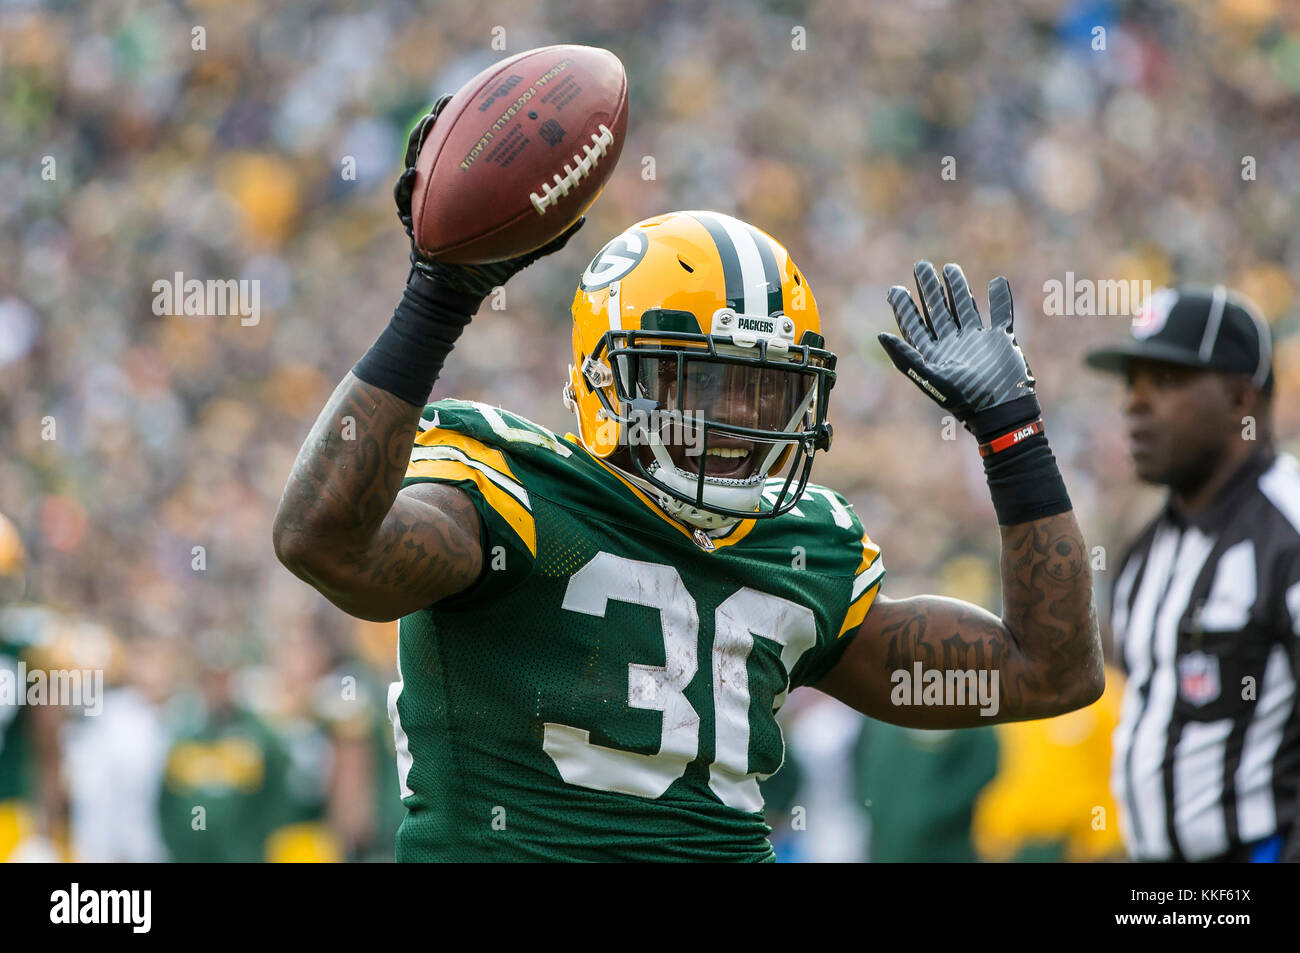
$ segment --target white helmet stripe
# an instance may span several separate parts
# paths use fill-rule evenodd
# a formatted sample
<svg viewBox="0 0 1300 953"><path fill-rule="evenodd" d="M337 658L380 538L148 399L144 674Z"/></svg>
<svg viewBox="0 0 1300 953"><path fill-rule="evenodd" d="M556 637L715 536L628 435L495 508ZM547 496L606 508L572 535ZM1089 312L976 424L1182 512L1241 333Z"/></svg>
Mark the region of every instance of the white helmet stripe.
<svg viewBox="0 0 1300 953"><path fill-rule="evenodd" d="M742 310L744 314L768 316L769 282L758 247L751 232L745 224L727 215L710 211L693 211L686 213L705 223L711 223L722 229L730 240L739 262L742 287Z"/></svg>

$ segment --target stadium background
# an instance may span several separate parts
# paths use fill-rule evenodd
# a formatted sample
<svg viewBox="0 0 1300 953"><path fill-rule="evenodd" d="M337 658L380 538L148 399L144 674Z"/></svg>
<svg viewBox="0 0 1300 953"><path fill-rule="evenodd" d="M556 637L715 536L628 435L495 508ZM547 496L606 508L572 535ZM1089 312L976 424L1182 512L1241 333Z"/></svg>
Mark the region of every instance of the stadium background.
<svg viewBox="0 0 1300 953"><path fill-rule="evenodd" d="M128 2L109 4L0 2L0 506L27 550L25 607L5 614L15 652L105 667L118 692L98 720L71 713L55 736L73 824L54 839L56 855L108 859L183 856L164 829L189 826L188 801L219 802L208 822L246 833L203 857L385 857L395 782L383 709L396 627L355 623L279 567L271 548L270 521L297 447L332 385L372 341L398 298L408 253L389 194L409 124L436 97L508 53L561 41L610 47L629 70L632 121L619 169L570 250L510 282L503 311L483 307L434 392L501 404L562 432L569 424L558 397L569 346L568 304L586 259L627 224L667 209L709 207L752 221L785 243L810 279L841 371L831 404L836 440L814 477L846 493L887 558L889 594L937 591L997 607L997 531L970 438L944 440L940 415L890 368L874 337L893 323L883 295L920 257L961 262L976 289L1005 273L1017 298L1017 332L1038 377L1050 435L1088 539L1109 567L1160 496L1133 483L1118 413L1122 387L1079 368L1087 345L1126 332L1124 317L1043 317L1043 282L1077 277L1227 283L1255 299L1275 330L1280 443L1293 451L1300 437L1300 357L1295 295L1300 266L1300 9L1284 0L1169 2L654 3ZM812 692L796 693L787 711L792 768L769 784L781 857L843 859L874 857L965 856L973 811L975 856L1112 856L1115 816L1104 786L1115 684L1101 704L1053 723L923 736L872 725ZM260 279L261 320L154 315L152 284L174 276ZM0 803L0 855L24 842L61 803L29 793L42 761L40 734L24 756L28 792ZM212 748L197 699L228 696L267 729L260 754ZM175 785L153 804L163 766ZM955 181L940 178L944 156L955 157ZM1096 571L1102 607L1112 578Z"/></svg>

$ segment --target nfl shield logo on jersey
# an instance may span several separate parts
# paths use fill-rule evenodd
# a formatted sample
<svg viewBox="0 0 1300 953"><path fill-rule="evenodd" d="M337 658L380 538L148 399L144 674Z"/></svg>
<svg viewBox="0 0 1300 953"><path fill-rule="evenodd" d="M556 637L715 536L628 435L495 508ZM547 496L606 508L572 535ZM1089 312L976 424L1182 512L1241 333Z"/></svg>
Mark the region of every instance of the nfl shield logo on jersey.
<svg viewBox="0 0 1300 953"><path fill-rule="evenodd" d="M1181 697L1198 708L1218 699L1221 691L1218 658L1200 651L1193 651L1179 658L1178 662L1179 676L1179 689Z"/></svg>

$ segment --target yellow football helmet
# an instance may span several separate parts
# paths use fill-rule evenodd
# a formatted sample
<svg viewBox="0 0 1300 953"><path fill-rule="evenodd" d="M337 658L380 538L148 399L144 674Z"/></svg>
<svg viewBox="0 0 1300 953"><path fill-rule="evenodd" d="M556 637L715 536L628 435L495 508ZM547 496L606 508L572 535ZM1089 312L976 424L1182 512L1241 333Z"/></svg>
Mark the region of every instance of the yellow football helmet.
<svg viewBox="0 0 1300 953"><path fill-rule="evenodd" d="M783 246L754 226L717 212L685 210L640 221L605 245L583 273L573 303L573 358L564 392L565 405L576 414L578 436L589 452L621 470L655 496L660 506L679 520L704 529L721 528L742 519L778 516L793 508L808 481L815 451L829 448L831 432L826 417L836 358L824 348L816 301L804 277ZM783 481L768 478L791 463Z"/></svg>

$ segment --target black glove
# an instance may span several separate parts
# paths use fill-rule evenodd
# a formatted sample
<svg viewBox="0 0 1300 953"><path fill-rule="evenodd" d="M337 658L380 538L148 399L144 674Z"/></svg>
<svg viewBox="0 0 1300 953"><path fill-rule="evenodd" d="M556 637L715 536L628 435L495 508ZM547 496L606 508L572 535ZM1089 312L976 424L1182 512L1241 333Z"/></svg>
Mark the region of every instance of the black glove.
<svg viewBox="0 0 1300 953"><path fill-rule="evenodd" d="M519 271L543 257L561 249L586 221L584 216L556 239L522 256L482 265L461 265L437 262L425 257L415 244L411 204L416 176L415 167L420 150L441 112L453 96L444 95L410 132L405 157L405 168L395 184L394 195L399 218L410 240L412 268L439 285L460 293L472 295L481 300Z"/></svg>
<svg viewBox="0 0 1300 953"><path fill-rule="evenodd" d="M1013 332L1012 296L1006 278L997 277L988 284L992 326L985 328L961 268L951 263L944 266L942 286L931 262L923 260L914 265L914 274L925 317L923 321L907 289L893 285L887 296L904 339L882 331L877 337L893 363L933 400L954 415L982 442L999 431L1023 422L1037 419L1040 413L1034 379Z"/></svg>

